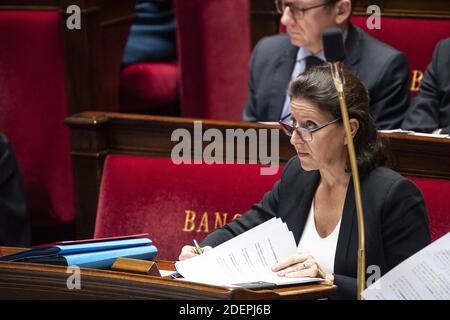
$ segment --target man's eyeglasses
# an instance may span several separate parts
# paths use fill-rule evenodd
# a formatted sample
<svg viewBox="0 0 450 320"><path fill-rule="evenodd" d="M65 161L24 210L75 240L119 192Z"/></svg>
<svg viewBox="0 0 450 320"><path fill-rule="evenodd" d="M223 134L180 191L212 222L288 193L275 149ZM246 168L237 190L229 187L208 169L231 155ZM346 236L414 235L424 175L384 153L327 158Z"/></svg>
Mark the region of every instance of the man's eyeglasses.
<svg viewBox="0 0 450 320"><path fill-rule="evenodd" d="M303 18L306 11L316 8L325 6L333 2L332 0L327 1L324 3L304 8L291 2L284 0L275 0L275 2L276 8L278 13L282 15L284 14L286 8L288 7L294 19L294 20Z"/></svg>
<svg viewBox="0 0 450 320"><path fill-rule="evenodd" d="M282 118L279 122L283 130L286 134L286 135L291 136L293 135L294 131L298 134L303 141L312 141L313 139L312 133L316 132L336 122L341 120L341 118L340 117L333 120L318 127L314 128L306 128L296 125L294 125L294 121L291 118L291 114L288 114L288 115Z"/></svg>

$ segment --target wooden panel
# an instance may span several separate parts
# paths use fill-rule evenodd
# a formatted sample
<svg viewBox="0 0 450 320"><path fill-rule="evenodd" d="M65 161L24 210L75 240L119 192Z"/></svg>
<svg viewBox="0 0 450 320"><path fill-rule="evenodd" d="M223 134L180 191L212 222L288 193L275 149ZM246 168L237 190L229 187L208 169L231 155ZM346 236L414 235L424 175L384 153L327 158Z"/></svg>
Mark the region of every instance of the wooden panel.
<svg viewBox="0 0 450 320"><path fill-rule="evenodd" d="M431 0L427 1L419 0L359 0L354 2L354 15L366 15L366 10L369 5L377 5L381 8L382 16L397 17L427 18L450 19L450 6L448 0Z"/></svg>
<svg viewBox="0 0 450 320"><path fill-rule="evenodd" d="M74 165L75 187L77 200L78 234L79 238L89 237L93 235L103 163L107 154L117 154L140 155L156 157L170 157L172 148L177 142L171 141L171 134L175 129L184 128L194 136L194 119L98 112L88 112L72 116L65 121L71 129L72 147L72 154ZM444 139L412 136L401 134L381 134L386 146L388 158L388 166L404 175L450 179L450 139ZM278 127L251 123L203 120L202 125L203 131L212 128L217 128L225 137L227 129L251 129L257 131L274 129L279 132L279 160L281 165L285 163L296 154L288 139ZM235 151L235 160L242 159L249 163L249 150L248 141L245 141L245 154L239 157ZM203 142L203 148L210 142Z"/></svg>
<svg viewBox="0 0 450 320"><path fill-rule="evenodd" d="M89 269L81 269L81 290L69 290L66 283L69 276L66 267L38 264L24 263L12 263L0 261L0 299L120 299L247 299L257 300L266 299L312 299L325 298L338 287L319 284L309 284L292 286L271 290L252 291L238 288L237 289L199 284L165 278L114 271ZM158 269L173 270L173 262L157 261ZM13 252L14 248L0 247L0 252Z"/></svg>
<svg viewBox="0 0 450 320"><path fill-rule="evenodd" d="M0 10L24 10L28 11L39 10L39 11L44 10L59 10L60 4L60 0L48 0L42 1L38 0L8 1L2 1L0 5Z"/></svg>
<svg viewBox="0 0 450 320"><path fill-rule="evenodd" d="M433 178L437 178L450 179L450 139L435 138L416 136L401 134L386 134L382 136L387 149L388 159L388 166L404 175L409 175Z"/></svg>
<svg viewBox="0 0 450 320"><path fill-rule="evenodd" d="M278 33L280 24L280 15L276 11L275 6L273 0L251 0L250 5L250 9L251 29L252 33L251 37L252 43L253 48L259 40L264 37Z"/></svg>
<svg viewBox="0 0 450 320"><path fill-rule="evenodd" d="M89 110L117 111L119 106L119 83L123 53L131 24L135 16L134 0L111 0L107 1L97 0L61 0L62 8L75 4L80 6L82 10L82 23L81 30L70 30L64 27L65 55L68 84L68 90L70 113L74 113Z"/></svg>

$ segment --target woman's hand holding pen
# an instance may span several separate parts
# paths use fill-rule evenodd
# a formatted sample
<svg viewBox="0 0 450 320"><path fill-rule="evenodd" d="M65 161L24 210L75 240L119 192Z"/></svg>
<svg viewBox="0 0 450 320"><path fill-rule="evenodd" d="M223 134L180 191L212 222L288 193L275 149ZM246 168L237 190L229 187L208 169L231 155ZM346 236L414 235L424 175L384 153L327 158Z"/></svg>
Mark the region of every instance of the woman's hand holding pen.
<svg viewBox="0 0 450 320"><path fill-rule="evenodd" d="M183 247L180 255L179 258L180 261L188 259L196 256L199 255L199 254L196 247L194 246L187 245ZM201 249L203 253L212 249L212 247L208 246L204 247L201 248Z"/></svg>

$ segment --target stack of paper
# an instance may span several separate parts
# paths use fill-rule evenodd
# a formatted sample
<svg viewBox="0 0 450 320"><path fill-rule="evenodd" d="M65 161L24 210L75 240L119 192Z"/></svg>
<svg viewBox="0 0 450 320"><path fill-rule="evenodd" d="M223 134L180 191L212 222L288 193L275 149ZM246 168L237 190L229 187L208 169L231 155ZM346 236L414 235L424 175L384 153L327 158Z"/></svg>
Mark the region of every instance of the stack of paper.
<svg viewBox="0 0 450 320"><path fill-rule="evenodd" d="M281 262L297 251L296 243L292 232L288 230L287 225L278 218L274 218L216 247L212 250L191 259L177 262L176 267L178 272L188 281L217 285L229 285L262 281L272 283L276 285L284 285L320 281L324 279L306 277L298 278L291 278L276 276L278 275L270 270L275 265Z"/></svg>
<svg viewBox="0 0 450 320"><path fill-rule="evenodd" d="M385 134L394 133L401 133L410 134L415 132L410 130L396 129L381 129L377 131L380 133L387 133Z"/></svg>
<svg viewBox="0 0 450 320"><path fill-rule="evenodd" d="M450 300L450 233L447 234L404 261L366 289L361 295L367 300Z"/></svg>

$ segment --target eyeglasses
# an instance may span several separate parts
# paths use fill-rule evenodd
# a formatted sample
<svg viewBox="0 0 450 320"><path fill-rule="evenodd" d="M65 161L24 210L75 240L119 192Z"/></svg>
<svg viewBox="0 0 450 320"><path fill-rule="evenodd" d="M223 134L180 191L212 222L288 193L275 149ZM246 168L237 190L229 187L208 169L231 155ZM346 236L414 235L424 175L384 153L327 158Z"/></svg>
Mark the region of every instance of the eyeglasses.
<svg viewBox="0 0 450 320"><path fill-rule="evenodd" d="M286 134L287 135L291 137L293 135L294 131L300 136L303 141L312 141L313 139L312 133L316 132L336 122L341 120L341 118L340 117L333 120L318 127L314 128L306 128L299 126L297 126L293 125L293 121L291 118L289 123L287 119L292 116L289 113L288 115L282 118L279 122L283 130Z"/></svg>
<svg viewBox="0 0 450 320"><path fill-rule="evenodd" d="M276 8L278 13L282 15L284 14L286 8L289 7L289 11L290 11L294 19L294 20L303 18L306 11L316 8L325 6L335 1L331 0L327 1L324 3L304 8L297 5L292 2L289 2L285 0L275 0L275 2Z"/></svg>

